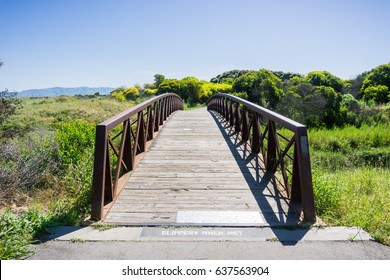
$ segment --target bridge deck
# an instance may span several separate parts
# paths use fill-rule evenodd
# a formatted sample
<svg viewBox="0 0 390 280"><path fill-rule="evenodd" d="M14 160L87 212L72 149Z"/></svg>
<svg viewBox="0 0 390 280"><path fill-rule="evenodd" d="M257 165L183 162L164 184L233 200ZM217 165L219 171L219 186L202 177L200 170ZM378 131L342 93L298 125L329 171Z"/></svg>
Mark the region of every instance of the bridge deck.
<svg viewBox="0 0 390 280"><path fill-rule="evenodd" d="M273 177L256 170L260 163L247 151L245 146L230 129L217 121L218 117L203 108L189 111L178 111L172 115L154 141L123 189L106 216L104 222L112 224L129 225L182 225L225 226L256 226L297 224L299 219L293 208L281 196L277 190Z"/></svg>

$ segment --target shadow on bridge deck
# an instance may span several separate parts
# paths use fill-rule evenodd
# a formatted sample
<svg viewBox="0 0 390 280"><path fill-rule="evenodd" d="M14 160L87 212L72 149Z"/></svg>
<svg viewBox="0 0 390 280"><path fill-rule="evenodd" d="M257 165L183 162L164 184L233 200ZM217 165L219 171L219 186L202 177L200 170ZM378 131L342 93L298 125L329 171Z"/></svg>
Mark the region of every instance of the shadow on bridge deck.
<svg viewBox="0 0 390 280"><path fill-rule="evenodd" d="M263 159L258 155L251 152L246 141L242 141L239 134L235 132L226 120L214 112L210 112L227 143L233 156L242 172L250 190L257 201L261 212L262 212L267 224L274 228L289 228L300 227L299 235L296 240L301 240L309 230L302 221L299 214L300 210L294 206L284 197L280 193L275 175L270 173L266 172ZM272 211L268 211L274 202L277 208ZM258 195L259 192L270 199L263 199L263 196ZM297 242L281 242L288 244L295 244ZM277 237L279 232L275 229L274 233ZM286 210L286 204L288 208ZM239 163L244 162L244 164Z"/></svg>

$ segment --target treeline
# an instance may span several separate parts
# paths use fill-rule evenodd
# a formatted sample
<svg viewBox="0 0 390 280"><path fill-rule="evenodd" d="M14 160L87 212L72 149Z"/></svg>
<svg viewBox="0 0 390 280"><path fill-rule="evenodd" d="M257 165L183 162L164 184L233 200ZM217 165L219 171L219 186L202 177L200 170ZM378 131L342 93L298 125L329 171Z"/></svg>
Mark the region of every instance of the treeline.
<svg viewBox="0 0 390 280"><path fill-rule="evenodd" d="M254 70L231 70L212 78L210 82L201 80L194 77L187 77L180 80L176 79L166 79L164 75L158 74L154 75L154 83L146 84L142 87L137 84L129 88L118 88L110 94L119 100L146 98L159 94L170 92L176 93L181 96L183 100L191 105L199 103L204 103L214 94L220 92L228 93L238 96L265 107L269 108L295 120L303 123L311 127L331 127L349 124L359 126L364 122L389 121L389 110L387 106L372 106L390 103L390 62L358 75L355 79L345 80L339 78L326 71L313 71L304 76L297 73L271 71L266 69Z"/></svg>
<svg viewBox="0 0 390 280"><path fill-rule="evenodd" d="M183 100L191 105L202 103L205 103L211 95L220 92L230 93L232 88L231 84L221 83L216 83L200 80L194 77L187 77L180 80L174 79L166 79L164 75L156 74L154 77L155 82L146 84L142 87L138 84L136 84L132 87L128 88L118 88L111 92L112 96L120 100L135 100L139 98L147 98L152 96L169 92L178 94Z"/></svg>

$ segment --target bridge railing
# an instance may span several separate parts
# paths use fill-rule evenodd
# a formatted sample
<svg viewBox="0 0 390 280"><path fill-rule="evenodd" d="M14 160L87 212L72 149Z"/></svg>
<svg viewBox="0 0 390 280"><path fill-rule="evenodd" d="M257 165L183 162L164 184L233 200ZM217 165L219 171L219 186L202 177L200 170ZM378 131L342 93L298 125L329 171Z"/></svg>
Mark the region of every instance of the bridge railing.
<svg viewBox="0 0 390 280"><path fill-rule="evenodd" d="M219 113L241 138L244 142L248 143L251 152L258 154L263 164L262 168L271 173L277 173L278 187L281 187L282 194L293 202L294 204L302 214L304 220L308 222L315 222L316 218L314 200L307 133L307 128L303 125L272 111L243 99L228 94L218 93L210 98L207 104L208 110L213 110Z"/></svg>
<svg viewBox="0 0 390 280"><path fill-rule="evenodd" d="M149 141L153 140L155 133L159 131L160 127L164 122L174 111L183 109L183 102L178 95L171 93L167 93L162 95L157 96L135 106L107 120L96 126L96 135L94 161L92 204L91 218L94 220L101 220L127 180L130 173L134 168L137 162L137 156L145 151Z"/></svg>

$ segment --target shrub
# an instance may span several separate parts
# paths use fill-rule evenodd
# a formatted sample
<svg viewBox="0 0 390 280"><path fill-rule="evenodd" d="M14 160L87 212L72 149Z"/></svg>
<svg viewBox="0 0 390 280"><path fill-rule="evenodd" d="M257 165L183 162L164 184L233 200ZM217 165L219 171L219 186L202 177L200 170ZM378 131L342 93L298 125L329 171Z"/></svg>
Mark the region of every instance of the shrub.
<svg viewBox="0 0 390 280"><path fill-rule="evenodd" d="M29 245L38 234L44 230L47 217L36 210L27 210L24 214L19 216L12 213L8 208L0 217L0 260L15 259L25 256L29 251Z"/></svg>
<svg viewBox="0 0 390 280"><path fill-rule="evenodd" d="M60 148L60 154L63 164L78 164L83 156L86 149L91 149L94 147L95 133L95 125L81 120L71 120L71 121L59 123L55 125L55 129L57 133L56 137Z"/></svg>
<svg viewBox="0 0 390 280"><path fill-rule="evenodd" d="M23 139L4 142L0 147L0 197L6 201L17 204L24 203L28 196L24 195L17 195L22 191L30 192L37 186L45 184L48 175L57 173L59 169L57 164L59 155L58 145L56 143L53 131L43 129L39 129L29 133Z"/></svg>
<svg viewBox="0 0 390 280"><path fill-rule="evenodd" d="M6 91L0 91L0 125L4 123L8 118L10 116L14 114L16 110L17 109L21 107L21 102L20 100L16 98L16 93L5 90Z"/></svg>
<svg viewBox="0 0 390 280"><path fill-rule="evenodd" d="M52 223L74 225L79 225L85 216L90 213L91 207L90 203L92 191L91 187L92 185L93 163L93 153L91 149L87 149L78 164L69 164L67 171L62 178L63 183L66 189L66 194L62 200L53 202L50 209L54 216Z"/></svg>

